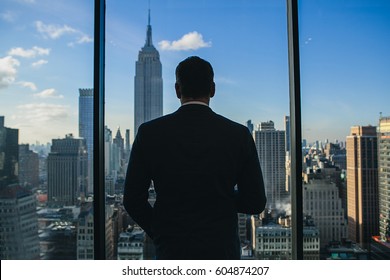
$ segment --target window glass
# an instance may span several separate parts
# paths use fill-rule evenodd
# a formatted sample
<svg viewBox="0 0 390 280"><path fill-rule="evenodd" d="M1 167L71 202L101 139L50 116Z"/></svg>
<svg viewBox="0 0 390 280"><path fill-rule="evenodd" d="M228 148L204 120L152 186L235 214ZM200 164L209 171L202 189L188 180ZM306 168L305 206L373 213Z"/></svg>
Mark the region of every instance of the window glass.
<svg viewBox="0 0 390 280"><path fill-rule="evenodd" d="M388 172L389 158L386 154L389 146L389 127L390 81L387 76L390 70L390 55L388 51L390 44L389 28L390 20L390 4L386 1L370 1L366 0L348 1L304 1L299 1L300 51L301 62L303 163L304 177L303 209L305 217L310 216L315 226L319 228L320 234L321 259L355 258L360 259L375 258L376 251L380 251L389 239L389 209L385 199L389 196ZM312 208L308 208L309 202Z"/></svg>
<svg viewBox="0 0 390 280"><path fill-rule="evenodd" d="M72 259L83 258L93 247L90 242L92 235L87 224L92 214L92 182L90 166L92 162L92 98L90 89L93 85L93 1L50 1L46 0L32 1L5 1L1 2L0 19L0 32L3 38L0 47L0 227L0 259Z"/></svg>
<svg viewBox="0 0 390 280"><path fill-rule="evenodd" d="M106 42L106 143L106 171L107 215L112 217L108 223L118 221L114 231L113 244L113 259L154 259L152 242L126 213L122 206L123 185L129 153L139 124L152 118L174 112L181 105L174 91L175 69L179 62L194 54L210 61L215 71L216 94L209 105L214 111L248 127L253 134L265 177L268 199L268 209L261 215L252 216L238 215L243 258L264 258L268 251L260 245L272 236L288 236L283 243L284 248L291 242L291 229L289 187L289 125L289 101L286 2L281 0L250 1L154 1L150 3L139 1L107 1ZM156 98L154 111L142 106L149 102L143 94L146 87L154 87L156 96L162 95L162 100ZM280 249L268 258L283 259L292 257L289 249ZM153 56L153 70L143 72L142 60L148 55ZM150 203L154 204L155 194L151 187ZM142 83L149 79L149 83Z"/></svg>

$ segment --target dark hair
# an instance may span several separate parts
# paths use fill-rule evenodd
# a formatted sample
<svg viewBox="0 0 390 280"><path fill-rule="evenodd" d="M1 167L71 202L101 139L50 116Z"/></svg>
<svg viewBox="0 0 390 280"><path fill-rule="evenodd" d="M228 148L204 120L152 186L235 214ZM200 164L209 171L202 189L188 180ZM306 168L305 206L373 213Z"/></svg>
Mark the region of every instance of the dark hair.
<svg viewBox="0 0 390 280"><path fill-rule="evenodd" d="M179 63L176 69L176 81L180 86L182 95L186 97L190 97L195 98L207 96L210 92L211 88L213 85L214 73L211 64L207 61L199 57L195 56L191 56Z"/></svg>

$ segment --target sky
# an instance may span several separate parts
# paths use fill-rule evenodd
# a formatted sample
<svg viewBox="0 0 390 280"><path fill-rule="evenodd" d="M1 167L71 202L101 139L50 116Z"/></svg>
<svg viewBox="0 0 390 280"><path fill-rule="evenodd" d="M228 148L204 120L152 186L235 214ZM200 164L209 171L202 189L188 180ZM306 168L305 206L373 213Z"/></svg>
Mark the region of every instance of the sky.
<svg viewBox="0 0 390 280"><path fill-rule="evenodd" d="M163 111L165 115L176 110L180 104L174 93L174 73L176 65L188 56L197 55L209 60L215 71L216 95L209 104L214 111L242 124L249 120L256 124L270 120L274 121L276 129L284 130L283 117L289 114L288 62L286 0L281 0L106 0L105 121L114 134L119 127L123 136L126 129L133 131L135 63L140 50L145 43L148 11L150 7L154 47L158 48L163 69ZM46 143L71 133L78 137L78 88L93 88L93 0L0 0L0 115L5 115L5 126L19 129L19 143ZM299 5L299 27L300 45L303 137L309 141L344 140L352 125L377 125L380 113L390 117L390 0L300 0Z"/></svg>

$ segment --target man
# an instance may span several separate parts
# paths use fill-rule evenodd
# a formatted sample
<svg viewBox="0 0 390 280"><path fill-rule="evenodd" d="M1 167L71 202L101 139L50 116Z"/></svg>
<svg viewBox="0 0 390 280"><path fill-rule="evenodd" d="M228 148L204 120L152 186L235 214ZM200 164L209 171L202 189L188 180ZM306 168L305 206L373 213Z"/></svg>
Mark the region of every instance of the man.
<svg viewBox="0 0 390 280"><path fill-rule="evenodd" d="M210 63L198 57L189 57L177 65L175 91L182 105L176 112L145 123L140 126L132 148L125 184L124 205L129 214L145 231L152 238L156 248L156 259L240 259L240 245L238 236L237 213L258 214L264 210L266 201L263 179L254 141L246 127L225 118L213 112L208 105L215 92L214 73ZM156 201L153 208L148 202L148 191L152 181L156 194Z"/></svg>

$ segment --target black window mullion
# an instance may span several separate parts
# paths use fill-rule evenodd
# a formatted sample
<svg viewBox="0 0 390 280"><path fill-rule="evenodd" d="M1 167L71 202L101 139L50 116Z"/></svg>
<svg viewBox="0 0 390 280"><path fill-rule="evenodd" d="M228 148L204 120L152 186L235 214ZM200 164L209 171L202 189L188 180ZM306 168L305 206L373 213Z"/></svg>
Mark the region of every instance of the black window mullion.
<svg viewBox="0 0 390 280"><path fill-rule="evenodd" d="M292 259L301 260L303 259L303 212L302 189L302 150L301 119L300 65L299 56L298 12L298 0L287 0L288 49L289 71L290 106L291 162L291 184L292 224Z"/></svg>
<svg viewBox="0 0 390 280"><path fill-rule="evenodd" d="M94 259L102 260L106 259L105 244L105 195L104 188L105 180L104 176L105 172L104 167L104 79L105 41L105 0L95 0L94 15L94 88L93 113L94 111L93 124L94 161L93 164L93 195L94 199L93 203L94 211Z"/></svg>

